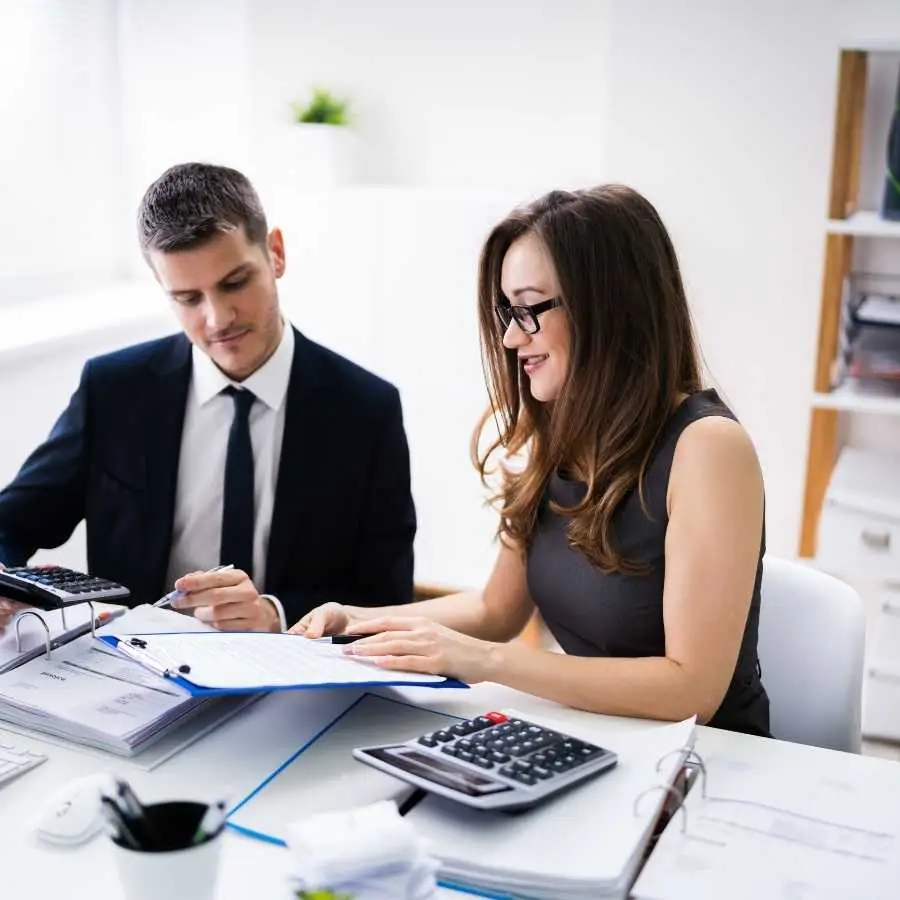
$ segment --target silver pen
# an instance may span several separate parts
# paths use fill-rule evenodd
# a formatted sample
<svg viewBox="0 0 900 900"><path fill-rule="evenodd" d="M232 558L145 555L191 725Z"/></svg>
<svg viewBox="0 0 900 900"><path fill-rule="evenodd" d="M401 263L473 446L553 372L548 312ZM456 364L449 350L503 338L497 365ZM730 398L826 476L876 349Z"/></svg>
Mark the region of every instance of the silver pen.
<svg viewBox="0 0 900 900"><path fill-rule="evenodd" d="M175 599L185 596L185 592L177 590L173 590L162 597L152 605L156 608L161 608L169 606ZM205 574L234 569L233 564L226 564L222 565L218 565L206 571Z"/></svg>

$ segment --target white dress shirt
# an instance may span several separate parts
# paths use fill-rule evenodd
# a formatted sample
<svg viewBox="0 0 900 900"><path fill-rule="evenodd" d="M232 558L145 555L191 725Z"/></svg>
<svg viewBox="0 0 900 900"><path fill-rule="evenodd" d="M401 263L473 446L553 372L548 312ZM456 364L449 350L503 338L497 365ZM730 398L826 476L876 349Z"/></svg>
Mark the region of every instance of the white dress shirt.
<svg viewBox="0 0 900 900"><path fill-rule="evenodd" d="M188 572L206 570L219 564L227 444L235 407L233 398L220 392L230 385L252 391L257 399L250 412L249 422L254 461L254 512L253 581L260 594L265 590L265 568L283 439L287 390L292 366L295 340L291 325L285 321L282 339L277 349L265 364L241 383L232 382L197 346L192 347L192 371L186 406L178 471L172 539L167 578L167 586ZM276 598L266 595L274 603L284 631L286 623L282 605Z"/></svg>

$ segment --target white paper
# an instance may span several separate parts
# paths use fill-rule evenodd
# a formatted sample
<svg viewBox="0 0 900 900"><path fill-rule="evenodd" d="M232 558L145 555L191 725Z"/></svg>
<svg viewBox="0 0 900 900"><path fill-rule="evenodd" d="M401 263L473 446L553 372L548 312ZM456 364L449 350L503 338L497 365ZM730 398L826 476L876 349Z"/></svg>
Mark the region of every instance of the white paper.
<svg viewBox="0 0 900 900"><path fill-rule="evenodd" d="M307 685L388 683L405 680L427 683L438 683L445 680L442 676L426 675L384 669L343 654L343 646L292 635L241 632L235 633L217 632L213 634L172 634L138 635L147 639L146 654L150 660L177 669L180 664L190 665L190 672L185 677L193 684L202 687L230 689Z"/></svg>
<svg viewBox="0 0 900 900"><path fill-rule="evenodd" d="M0 677L0 696L6 703L34 709L44 716L71 721L84 730L94 730L117 738L121 738L184 702L187 693L173 685L141 684L150 673L130 671L128 666L120 664L110 667L127 671L128 678L108 677L83 667L106 662L109 658L102 654L93 655L82 651L73 644L59 649L50 660L36 659Z"/></svg>
<svg viewBox="0 0 900 900"><path fill-rule="evenodd" d="M303 816L288 825L288 843L292 856L294 881L300 887L313 890L326 888L363 900L423 900L432 896L436 888L435 875L439 865L425 853L424 846L412 827L400 816L395 803L385 800L344 810Z"/></svg>
<svg viewBox="0 0 900 900"><path fill-rule="evenodd" d="M827 900L857 896L872 900L895 900L900 879L900 768L894 763L776 742L759 742L756 753L719 754L706 759L707 795L704 799L700 782L694 784L685 805L685 831L680 830L680 814L662 836L635 887L635 896L647 900L694 900L705 897L754 900L758 897Z"/></svg>
<svg viewBox="0 0 900 900"><path fill-rule="evenodd" d="M159 608L144 604L130 609L122 616L96 630L97 636L132 634L139 633L150 634L174 632L216 632L215 628L191 616L167 608Z"/></svg>
<svg viewBox="0 0 900 900"><path fill-rule="evenodd" d="M86 635L55 650L50 660L39 657L0 675L0 719L15 726L34 728L47 734L123 755L132 755L203 712L201 729L209 730L210 722L206 709L219 706L223 717L229 715L231 698L199 699L169 680L159 677L143 667L118 655L110 655L99 650L100 644Z"/></svg>

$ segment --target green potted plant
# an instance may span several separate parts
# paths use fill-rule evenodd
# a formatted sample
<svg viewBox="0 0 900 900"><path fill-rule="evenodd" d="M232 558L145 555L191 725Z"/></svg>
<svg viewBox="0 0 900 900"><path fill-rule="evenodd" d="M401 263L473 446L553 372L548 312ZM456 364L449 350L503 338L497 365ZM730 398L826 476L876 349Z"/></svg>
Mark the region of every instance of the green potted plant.
<svg viewBox="0 0 900 900"><path fill-rule="evenodd" d="M299 124L319 124L337 126L343 126L348 124L348 102L335 96L325 89L316 87L313 91L312 97L309 101L302 103L295 101L291 104L295 122Z"/></svg>
<svg viewBox="0 0 900 900"><path fill-rule="evenodd" d="M356 148L355 135L349 125L349 102L324 88L316 86L308 99L292 102L291 147L289 158L289 173L295 183L319 187L344 183L354 180L356 161Z"/></svg>

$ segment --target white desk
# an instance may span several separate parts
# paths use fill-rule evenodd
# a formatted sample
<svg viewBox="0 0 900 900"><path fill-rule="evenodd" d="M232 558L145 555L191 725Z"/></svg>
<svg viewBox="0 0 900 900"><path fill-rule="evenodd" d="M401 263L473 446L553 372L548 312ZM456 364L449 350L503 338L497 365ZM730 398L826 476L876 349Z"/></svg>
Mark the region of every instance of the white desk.
<svg viewBox="0 0 900 900"><path fill-rule="evenodd" d="M101 835L81 847L61 848L46 845L35 836L30 825L43 801L72 779L105 770L127 777L142 800L149 801L175 797L209 800L228 784L235 799L245 795L298 748L267 745L264 725L268 704L274 701L284 706L295 695L283 694L266 698L151 772L145 772L129 761L12 732L0 733L48 754L48 761L0 789L0 897L18 900L57 900L64 898L92 898L96 900L119 900L122 896L106 837ZM218 894L221 899L288 900L288 854L284 849L226 832ZM468 717L496 708L511 707L536 717L542 710L561 722L575 722L589 715L495 685L480 685L468 690L404 689L404 698L447 713ZM598 716L612 736L648 727L654 723ZM444 894L457 900L464 895L448 891Z"/></svg>
<svg viewBox="0 0 900 900"><path fill-rule="evenodd" d="M14 733L13 738L48 753L49 761L0 789L0 898L15 900L59 900L63 898L121 899L122 895L105 835L77 848L55 848L40 842L29 825L42 802L60 787L76 777L106 770L126 776L143 800L197 797L207 801L229 784L235 798L243 796L298 748L279 741L267 745L265 721L298 695L284 694L266 698L149 774L127 761ZM219 888L220 900L243 898L288 900L288 854L284 849L230 833L225 834ZM536 718L543 712L561 724L582 722L589 715L494 685L480 685L470 690L450 691L420 688L403 690L404 698L441 711L467 717L492 709L510 707ZM829 752L801 747L701 727L696 748L703 754L757 746L766 755L784 754L785 764L802 766L804 754ZM611 738L656 724L646 721L593 716ZM833 754L836 764L897 766L891 762ZM444 896L457 900L464 895L447 891ZM894 775L894 768L885 768L885 775ZM281 707L266 706L275 700Z"/></svg>

